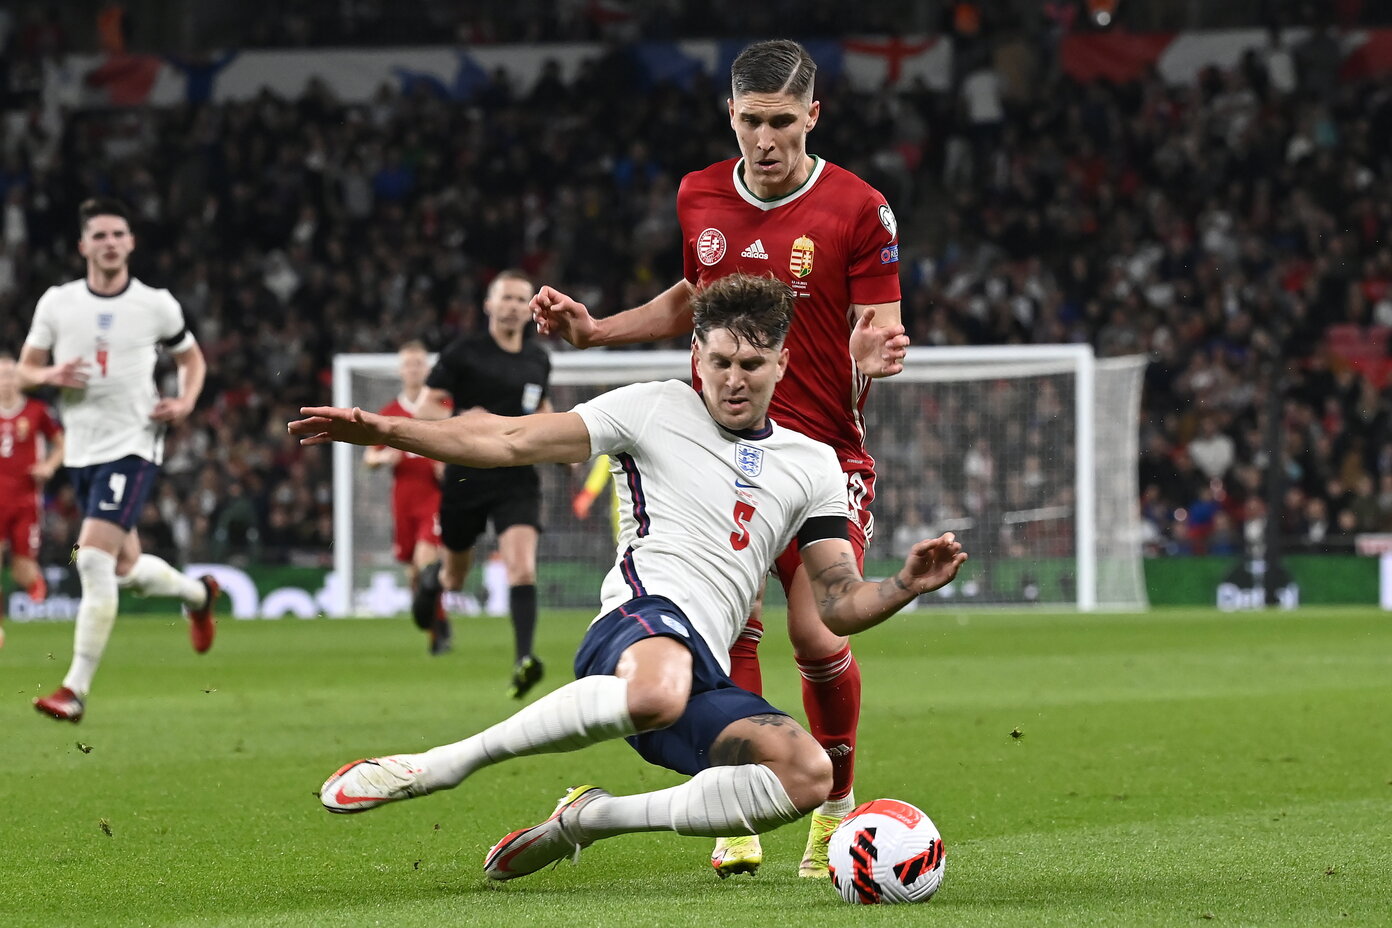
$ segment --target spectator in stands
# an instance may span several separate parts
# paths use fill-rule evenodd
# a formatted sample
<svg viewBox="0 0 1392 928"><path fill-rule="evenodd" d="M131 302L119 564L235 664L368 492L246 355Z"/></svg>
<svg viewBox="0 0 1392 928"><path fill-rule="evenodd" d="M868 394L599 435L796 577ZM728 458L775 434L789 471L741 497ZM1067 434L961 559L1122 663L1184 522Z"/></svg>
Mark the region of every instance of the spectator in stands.
<svg viewBox="0 0 1392 928"><path fill-rule="evenodd" d="M1211 480L1218 479L1225 476L1236 460L1236 443L1230 435L1220 431L1218 418L1211 413L1200 420L1200 434L1189 442L1188 451L1190 457L1201 472Z"/></svg>
<svg viewBox="0 0 1392 928"><path fill-rule="evenodd" d="M1075 84L1057 74L1029 109L986 113L992 148L978 164L969 155L972 126L956 92L940 96L918 85L872 97L835 82L818 95L838 113L837 132L820 140L818 152L914 199L894 206L905 234L903 317L917 345L1089 340L1103 353L1149 351L1141 485L1158 550L1201 483L1226 472L1224 510L1245 529L1260 488L1242 475L1275 463L1287 468L1337 525L1341 510L1364 522L1369 494L1392 474L1392 404L1385 344L1368 325L1392 322L1392 90L1386 80L1340 85L1326 30L1293 50L1294 87L1277 44L1268 46L1264 67L1206 77L1201 87L1167 87L1155 75L1133 87ZM423 335L435 346L478 325L476 282L511 264L571 283L609 305L634 305L654 280L673 279L672 179L710 160L700 140L725 132L706 105L710 82L660 87L638 100L608 91L633 75L619 51L567 81L554 69L543 93L486 88L472 109L388 87L368 105L345 104L317 85L298 98L206 103L199 109L87 111L54 120L14 86L0 104L0 202L7 205L0 248L0 348L19 346L36 294L72 272L62 256L75 199L99 187L140 202L148 279L169 287L187 308L213 364L203 409L170 443L168 471L180 494L160 507L161 518L192 547L209 542L232 482L241 483L260 531L289 557L325 561L329 500L298 489L332 485L324 458L306 461L266 426L322 392L335 351L384 349ZM478 5L471 33L500 41L540 34L585 39L596 26L537 3ZM67 45L60 15L31 5L11 42L13 73ZM417 26L385 9L342 24L303 21L294 42L410 35ZM929 127L914 163L883 158L885 107L909 108ZM997 513L1021 491L999 459L990 478L972 481L974 514ZM961 438L937 422L903 452L958 478L936 450ZM1288 379L1280 449L1267 449L1260 419L1278 374ZM669 10L661 27L683 36L719 17ZM835 32L837 18L815 4L799 28ZM996 453L1013 446L995 422L980 435ZM1354 339L1322 349L1328 330L1347 324ZM1039 448L1045 474L1058 469L1057 449ZM908 512L934 510L927 494L904 502ZM662 18L638 4L640 25ZM884 538L899 527L882 512ZM961 136L959 157L945 140Z"/></svg>
<svg viewBox="0 0 1392 928"><path fill-rule="evenodd" d="M1204 553L1215 556L1232 556L1242 553L1243 547L1242 540L1232 519L1226 512L1219 510L1214 515L1211 529L1206 540Z"/></svg>

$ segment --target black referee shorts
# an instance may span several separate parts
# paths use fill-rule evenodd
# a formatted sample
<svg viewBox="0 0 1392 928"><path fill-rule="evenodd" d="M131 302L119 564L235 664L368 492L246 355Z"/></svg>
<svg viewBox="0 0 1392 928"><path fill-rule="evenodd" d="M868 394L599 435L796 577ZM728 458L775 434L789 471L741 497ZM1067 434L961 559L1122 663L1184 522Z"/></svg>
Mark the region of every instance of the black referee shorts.
<svg viewBox="0 0 1392 928"><path fill-rule="evenodd" d="M442 500L440 512L441 543L449 550L459 552L472 549L491 521L495 534L500 535L508 528L518 525L529 525L541 532L539 488L534 485L497 487L481 493L446 492Z"/></svg>

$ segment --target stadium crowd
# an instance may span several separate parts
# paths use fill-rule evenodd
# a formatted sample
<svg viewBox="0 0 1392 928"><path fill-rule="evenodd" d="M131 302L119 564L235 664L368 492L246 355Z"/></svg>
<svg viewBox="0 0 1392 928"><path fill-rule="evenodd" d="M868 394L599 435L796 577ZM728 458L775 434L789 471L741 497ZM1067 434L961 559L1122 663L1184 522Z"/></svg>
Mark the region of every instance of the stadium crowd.
<svg viewBox="0 0 1392 928"><path fill-rule="evenodd" d="M1208 71L1194 86L1077 84L1060 75L1039 45L961 65L957 90L940 94L918 83L896 92L861 93L838 81L817 90L827 116L813 137L813 151L856 172L884 191L900 216L905 320L915 345L1091 342L1101 355L1148 354L1140 471L1148 554L1233 553L1264 531L1268 433L1279 431L1286 487L1279 530L1295 547L1346 549L1354 532L1392 531L1392 395L1385 356L1392 315L1392 79L1345 85L1319 34L1298 48L1274 44L1227 72ZM438 99L428 87L384 87L368 105L343 105L320 83L299 97L171 108L56 112L11 86L0 137L0 349L18 353L36 299L49 284L81 276L74 223L77 202L98 191L129 201L137 217L136 276L174 291L208 355L210 378L198 415L171 438L162 488L144 517L151 548L187 559L322 559L332 536L328 456L302 451L283 429L300 405L327 398L332 355L342 351L389 351L414 336L437 348L456 333L479 328L482 289L497 270L516 265L607 313L647 300L682 272L674 193L682 174L735 153L717 80L629 93L642 80L624 47L618 46L567 84L554 69L525 94L498 80L464 104ZM46 528L49 559L65 551L77 525L70 492L51 493ZM930 526L958 515L964 501L918 499L912 516ZM1019 475L993 461L981 493L1019 497Z"/></svg>

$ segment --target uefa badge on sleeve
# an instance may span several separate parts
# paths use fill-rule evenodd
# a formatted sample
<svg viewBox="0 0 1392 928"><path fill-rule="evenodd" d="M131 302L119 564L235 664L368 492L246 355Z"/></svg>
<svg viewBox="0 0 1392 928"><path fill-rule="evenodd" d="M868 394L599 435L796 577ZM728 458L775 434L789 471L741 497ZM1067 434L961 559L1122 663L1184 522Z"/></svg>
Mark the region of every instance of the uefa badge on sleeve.
<svg viewBox="0 0 1392 928"><path fill-rule="evenodd" d="M878 209L878 216L882 225L890 235L892 241L897 234L897 221L890 207L885 204L881 204Z"/></svg>

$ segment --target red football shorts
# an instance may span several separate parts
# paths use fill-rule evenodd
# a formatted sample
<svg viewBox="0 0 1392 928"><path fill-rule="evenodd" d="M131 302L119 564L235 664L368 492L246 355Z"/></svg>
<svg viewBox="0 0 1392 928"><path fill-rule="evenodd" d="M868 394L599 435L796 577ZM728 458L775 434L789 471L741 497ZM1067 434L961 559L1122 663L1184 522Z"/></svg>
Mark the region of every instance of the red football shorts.
<svg viewBox="0 0 1392 928"><path fill-rule="evenodd" d="M421 542L437 546L441 544L438 500L431 500L429 505L419 505L408 507L397 507L394 511L394 556L399 563L412 563L416 545Z"/></svg>
<svg viewBox="0 0 1392 928"><path fill-rule="evenodd" d="M7 543L11 557L33 558L37 556L39 545L39 503L36 495L26 499L9 500L0 506L0 539Z"/></svg>

